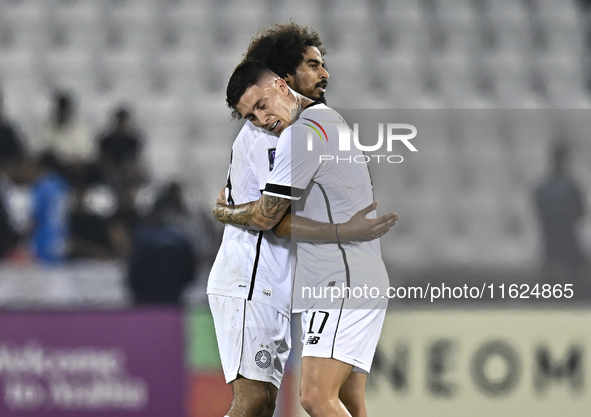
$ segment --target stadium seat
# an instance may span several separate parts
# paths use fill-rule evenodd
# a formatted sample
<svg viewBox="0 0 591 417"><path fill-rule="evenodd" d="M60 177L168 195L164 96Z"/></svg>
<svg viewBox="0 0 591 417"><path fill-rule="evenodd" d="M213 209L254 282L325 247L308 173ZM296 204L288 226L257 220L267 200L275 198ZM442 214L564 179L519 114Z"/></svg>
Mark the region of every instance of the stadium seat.
<svg viewBox="0 0 591 417"><path fill-rule="evenodd" d="M0 6L2 9L2 16L8 21L28 22L26 23L35 22L40 22L43 18L47 9L48 3L44 0L0 0Z"/></svg>
<svg viewBox="0 0 591 417"><path fill-rule="evenodd" d="M321 26L323 16L320 11L319 2L312 0L303 0L296 3L288 0L281 0L273 7L271 16L274 20L274 22L288 22L292 20L301 25L310 26L318 30Z"/></svg>
<svg viewBox="0 0 591 417"><path fill-rule="evenodd" d="M535 11L538 16L543 20L551 21L549 20L569 22L574 25L578 18L578 0L538 0L536 3L537 7Z"/></svg>
<svg viewBox="0 0 591 417"><path fill-rule="evenodd" d="M3 77L17 77L21 78L25 76L29 76L33 75L38 67L38 62L37 58L32 50L28 49L11 48L10 50L6 50L0 53L0 75Z"/></svg>
<svg viewBox="0 0 591 417"><path fill-rule="evenodd" d="M13 17L11 14L0 14L0 51L15 49L29 50L34 51L41 50L47 42L45 37L44 28L45 25L41 14L34 11L30 14L27 14L26 17L22 16Z"/></svg>
<svg viewBox="0 0 591 417"><path fill-rule="evenodd" d="M97 17L103 17L105 8L103 3L108 3L108 1L97 2L93 0L48 0L47 2L51 11L50 17L57 19L65 23L72 23L83 27L94 26L98 20Z"/></svg>

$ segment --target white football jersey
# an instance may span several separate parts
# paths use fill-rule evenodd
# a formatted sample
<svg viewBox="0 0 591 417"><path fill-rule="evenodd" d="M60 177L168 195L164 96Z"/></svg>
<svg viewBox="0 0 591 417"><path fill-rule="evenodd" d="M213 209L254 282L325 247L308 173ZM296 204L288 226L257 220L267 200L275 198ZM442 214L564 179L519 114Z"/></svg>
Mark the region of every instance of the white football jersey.
<svg viewBox="0 0 591 417"><path fill-rule="evenodd" d="M348 221L353 215L373 202L373 187L369 171L362 152L357 149L351 139L350 150L339 151L339 130L349 138L350 129L338 113L325 105L317 103L304 110L299 119L282 133L278 141L275 165L263 193L292 200L291 213L321 222L338 224ZM302 296L302 286L321 290L327 287L377 287L381 296L385 294L389 281L381 255L379 239L368 242L334 243L316 242L297 242L297 262L293 300L295 309L317 307L320 300ZM367 216L374 219L377 212L373 211Z"/></svg>
<svg viewBox="0 0 591 417"><path fill-rule="evenodd" d="M222 243L208 279L207 294L222 295L250 300L270 305L283 315L290 317L291 302L290 239L278 239L271 231L249 231L233 225L225 225ZM274 166L277 137L246 122L236 138L232 148L232 159L230 165L226 190L226 197L229 204L241 204L258 200Z"/></svg>

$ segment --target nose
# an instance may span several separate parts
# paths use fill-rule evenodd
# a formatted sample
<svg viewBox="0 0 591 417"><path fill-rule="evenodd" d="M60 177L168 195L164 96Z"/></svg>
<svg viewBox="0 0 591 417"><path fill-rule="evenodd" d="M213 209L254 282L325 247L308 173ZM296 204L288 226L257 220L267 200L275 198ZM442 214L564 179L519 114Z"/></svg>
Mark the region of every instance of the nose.
<svg viewBox="0 0 591 417"><path fill-rule="evenodd" d="M323 67L321 67L319 74L320 74L320 78L324 79L328 79L329 78L329 74L327 70Z"/></svg>
<svg viewBox="0 0 591 417"><path fill-rule="evenodd" d="M265 111L259 110L255 110L253 113L258 123L257 127L263 127L265 128L269 118Z"/></svg>

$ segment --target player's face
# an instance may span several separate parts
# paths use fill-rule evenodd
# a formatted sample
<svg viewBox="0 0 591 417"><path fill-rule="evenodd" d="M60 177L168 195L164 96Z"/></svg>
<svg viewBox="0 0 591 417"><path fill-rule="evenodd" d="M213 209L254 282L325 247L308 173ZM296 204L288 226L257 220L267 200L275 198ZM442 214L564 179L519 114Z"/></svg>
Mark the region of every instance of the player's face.
<svg viewBox="0 0 591 417"><path fill-rule="evenodd" d="M311 99L325 102L325 91L328 81L329 75L325 68L321 53L316 47L309 47L305 53L302 61L296 69L295 75L287 74L285 80L290 87L299 93Z"/></svg>
<svg viewBox="0 0 591 417"><path fill-rule="evenodd" d="M290 94L288 85L283 79L270 76L256 85L249 87L240 99L236 107L239 113L246 119L250 121L256 126L267 130L276 135L280 135L292 122L292 112L295 108L295 101L292 94Z"/></svg>

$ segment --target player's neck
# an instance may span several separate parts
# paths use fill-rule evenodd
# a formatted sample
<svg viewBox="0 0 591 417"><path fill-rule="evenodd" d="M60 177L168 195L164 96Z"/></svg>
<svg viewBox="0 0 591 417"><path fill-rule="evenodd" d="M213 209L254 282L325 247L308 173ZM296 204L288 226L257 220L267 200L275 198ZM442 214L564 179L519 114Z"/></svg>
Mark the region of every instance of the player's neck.
<svg viewBox="0 0 591 417"><path fill-rule="evenodd" d="M314 101L308 98L297 93L293 95L295 95L296 103L296 115L297 115L296 119L300 117L301 112L314 103Z"/></svg>

